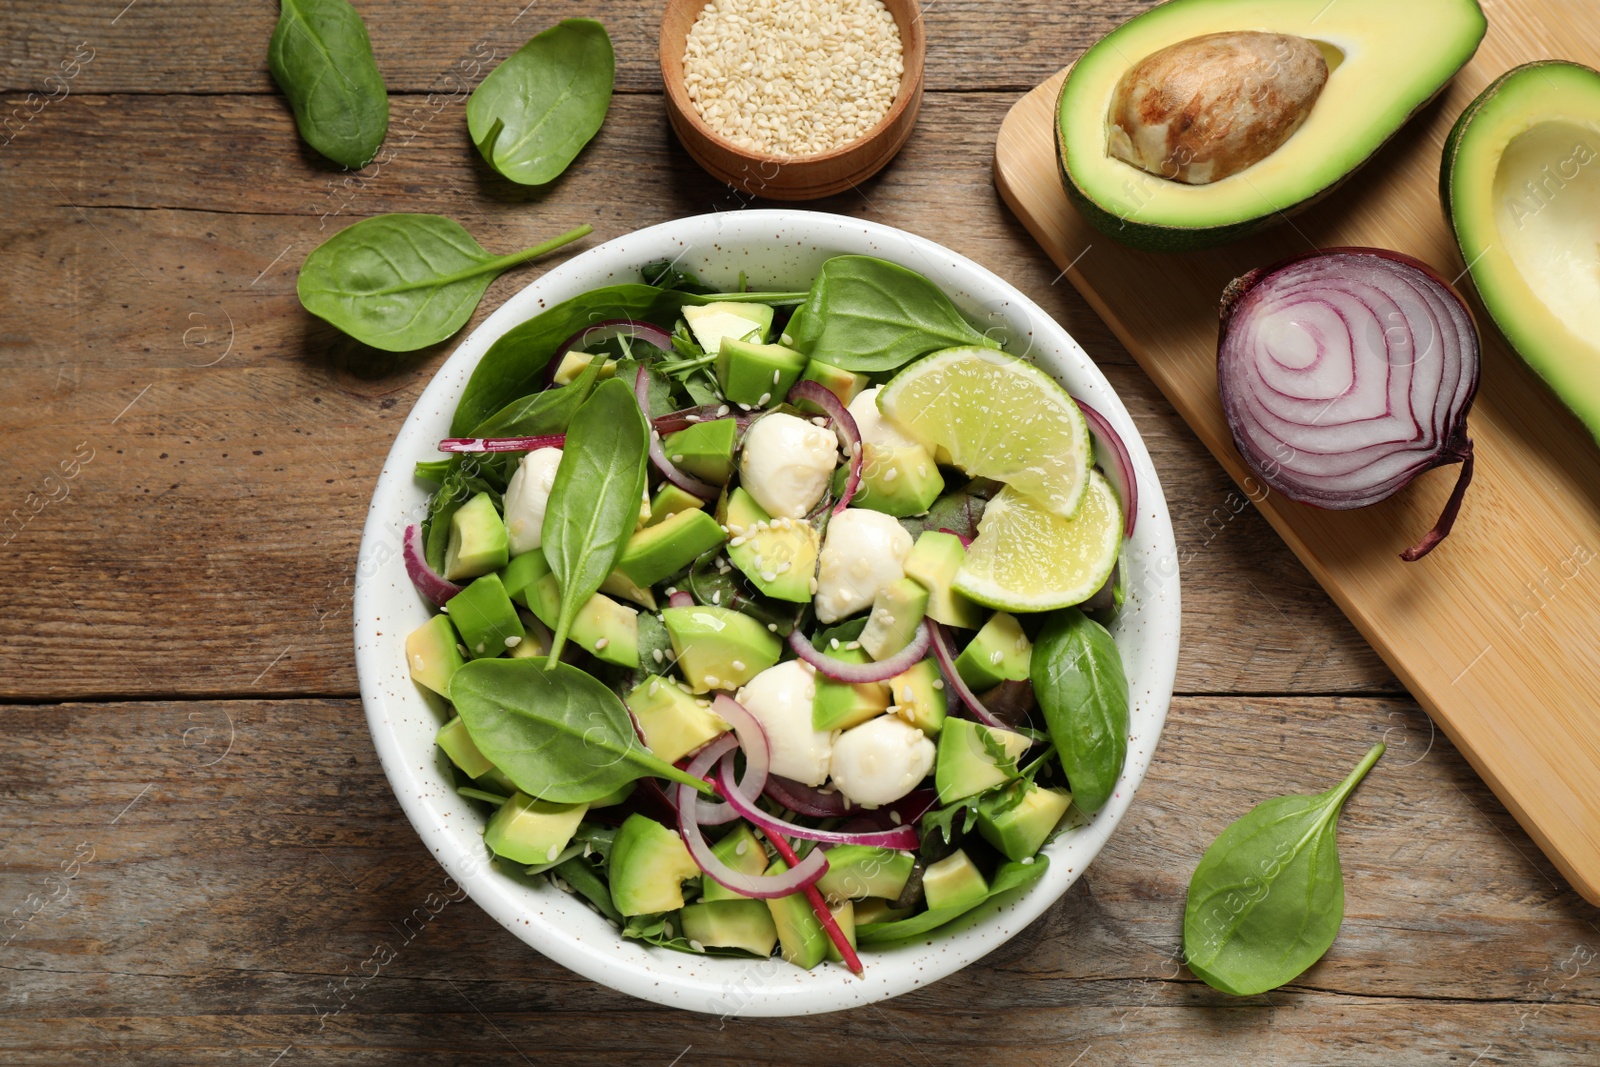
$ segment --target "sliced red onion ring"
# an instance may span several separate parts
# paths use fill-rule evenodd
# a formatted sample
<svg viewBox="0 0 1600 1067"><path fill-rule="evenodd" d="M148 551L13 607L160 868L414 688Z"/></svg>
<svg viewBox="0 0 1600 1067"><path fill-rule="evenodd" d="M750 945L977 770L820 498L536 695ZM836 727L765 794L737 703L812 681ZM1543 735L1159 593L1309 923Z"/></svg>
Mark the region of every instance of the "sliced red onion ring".
<svg viewBox="0 0 1600 1067"><path fill-rule="evenodd" d="M724 694L718 694L711 710L731 726L746 757L745 777L738 785L749 796L759 795L768 782L771 755L769 742L765 730L758 719L735 700ZM739 818L739 811L729 804L701 799L697 801L696 818L703 825L719 825Z"/></svg>
<svg viewBox="0 0 1600 1067"><path fill-rule="evenodd" d="M679 469L669 461L661 445L660 431L652 428L649 441L649 456L654 466L671 483L704 501L708 501L717 497L720 490L689 475ZM649 374L647 366L640 366L635 381L634 391L640 407L648 420L649 416L648 390Z"/></svg>
<svg viewBox="0 0 1600 1067"><path fill-rule="evenodd" d="M924 620L931 633L931 645L947 686L952 688L960 699L971 711L974 718L988 726L1005 729L1006 725L990 712L964 681L956 669L954 653L947 633L941 623L930 620Z"/></svg>
<svg viewBox="0 0 1600 1067"><path fill-rule="evenodd" d="M910 669L926 655L930 642L930 620L924 620L919 626L911 642L906 648L885 660L864 664L849 664L829 656L816 649L798 627L788 635L788 643L796 655L831 680L852 684L883 682Z"/></svg>
<svg viewBox="0 0 1600 1067"><path fill-rule="evenodd" d="M774 775L769 775L764 792L766 796L787 808L803 815L818 818L831 818L856 814L860 810L854 806L840 793L823 793L816 788L790 779Z"/></svg>
<svg viewBox="0 0 1600 1067"><path fill-rule="evenodd" d="M715 782L732 807L749 822L760 828L770 836L781 835L832 844L857 844L914 851L920 845L915 826L907 825L888 830L866 833L850 833L817 829L786 821L766 813L733 781L731 749L720 761Z"/></svg>
<svg viewBox="0 0 1600 1067"><path fill-rule="evenodd" d="M1106 418L1086 402L1074 397L1074 401L1083 414L1096 441L1101 447L1100 452L1114 465L1124 512L1124 537L1132 537L1138 514L1138 490L1136 476L1131 457L1124 441Z"/></svg>
<svg viewBox="0 0 1600 1067"><path fill-rule="evenodd" d="M434 571L427 562L418 525L412 524L406 528L403 538L403 558L408 575L421 593L436 605L442 606L450 599L462 591L462 587L445 579Z"/></svg>
<svg viewBox="0 0 1600 1067"><path fill-rule="evenodd" d="M652 323L624 318L601 321L588 326L569 337L559 346L547 364L544 382L545 388L552 386L565 356L572 351L586 351L590 346L599 344L618 336L641 340L664 352L673 352L671 333Z"/></svg>
<svg viewBox="0 0 1600 1067"><path fill-rule="evenodd" d="M685 409L655 417L652 421L653 427L663 435L680 431L698 423L734 417L739 431L743 432L753 420L754 414L736 412L730 404L706 405Z"/></svg>
<svg viewBox="0 0 1600 1067"><path fill-rule="evenodd" d="M689 607L693 607L695 603L692 595L688 591L679 590L671 594L668 598L668 606L676 608Z"/></svg>
<svg viewBox="0 0 1600 1067"><path fill-rule="evenodd" d="M831 421L841 447L849 459L849 473L842 491L833 511L835 515L842 513L849 505L860 485L864 453L859 429L853 417L836 395L818 382L800 380L788 393L789 402L809 401L822 410Z"/></svg>
<svg viewBox="0 0 1600 1067"><path fill-rule="evenodd" d="M438 451L445 453L490 453L530 451L548 447L560 448L564 446L565 434L527 437L481 438L445 438L438 443Z"/></svg>

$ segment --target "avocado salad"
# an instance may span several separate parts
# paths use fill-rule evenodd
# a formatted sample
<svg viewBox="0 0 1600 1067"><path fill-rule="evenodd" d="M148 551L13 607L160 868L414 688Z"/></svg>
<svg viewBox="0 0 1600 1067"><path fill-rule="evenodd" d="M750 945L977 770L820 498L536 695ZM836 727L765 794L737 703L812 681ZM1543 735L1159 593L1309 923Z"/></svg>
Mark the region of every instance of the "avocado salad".
<svg viewBox="0 0 1600 1067"><path fill-rule="evenodd" d="M421 522L405 530L407 573L438 610L404 642L411 678L449 704L437 740L461 794L483 807L485 843L503 871L543 878L583 898L625 937L684 952L782 959L809 970L832 960L862 974L859 948L922 937L998 895L1033 884L1046 870L1045 843L1108 803L1126 760L1129 686L1107 622L1123 603L1119 557L1138 507L1128 452L1104 418L973 325L929 279L879 258L830 258L805 292L717 292L669 263L646 266L641 281L605 286L551 307L497 339L469 379L439 458L418 463L415 475L434 488Z"/></svg>

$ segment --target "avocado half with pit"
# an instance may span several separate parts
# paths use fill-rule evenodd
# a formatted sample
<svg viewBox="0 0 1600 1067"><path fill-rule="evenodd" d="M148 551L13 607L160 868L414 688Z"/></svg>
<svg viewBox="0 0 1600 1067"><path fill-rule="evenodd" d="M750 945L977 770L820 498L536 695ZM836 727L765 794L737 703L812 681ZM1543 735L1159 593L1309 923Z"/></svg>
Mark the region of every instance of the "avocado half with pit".
<svg viewBox="0 0 1600 1067"><path fill-rule="evenodd" d="M1546 61L1517 67L1496 80L1464 111L1446 142L1441 173L1441 199L1482 302L1511 345L1600 441L1600 72L1574 63Z"/></svg>
<svg viewBox="0 0 1600 1067"><path fill-rule="evenodd" d="M1362 165L1473 56L1488 26L1476 0L1169 0L1113 30L1075 63L1057 101L1056 139L1058 161L1067 194L1091 225L1119 241L1140 249L1178 251L1209 247L1248 235L1313 204ZM1261 157L1215 180L1205 180L1211 167L1187 174L1196 131L1240 142ZM1147 161L1164 140L1174 145L1170 167L1126 162L1141 149ZM1143 116L1130 145L1126 132L1112 116Z"/></svg>

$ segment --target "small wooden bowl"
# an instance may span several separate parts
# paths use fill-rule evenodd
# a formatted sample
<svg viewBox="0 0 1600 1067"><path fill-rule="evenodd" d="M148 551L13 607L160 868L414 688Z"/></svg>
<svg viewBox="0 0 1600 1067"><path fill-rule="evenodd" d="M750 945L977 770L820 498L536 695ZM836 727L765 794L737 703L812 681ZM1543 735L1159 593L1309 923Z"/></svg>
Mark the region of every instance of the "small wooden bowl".
<svg viewBox="0 0 1600 1067"><path fill-rule="evenodd" d="M687 93L683 64L688 32L705 7L707 0L667 0L660 36L660 59L669 119L685 149L711 175L751 195L786 201L817 199L850 189L879 171L896 155L911 133L918 113L923 89L925 39L919 6L914 0L883 0L899 27L903 56L903 72L898 93L885 117L863 136L839 149L804 157L784 157L750 151L736 146L719 136L701 119Z"/></svg>

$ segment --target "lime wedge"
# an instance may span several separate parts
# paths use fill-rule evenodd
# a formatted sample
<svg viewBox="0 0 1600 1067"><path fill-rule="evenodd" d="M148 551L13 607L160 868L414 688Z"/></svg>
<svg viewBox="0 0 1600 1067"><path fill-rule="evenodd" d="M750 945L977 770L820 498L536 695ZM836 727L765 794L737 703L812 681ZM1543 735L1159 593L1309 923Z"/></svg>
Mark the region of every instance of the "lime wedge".
<svg viewBox="0 0 1600 1067"><path fill-rule="evenodd" d="M1093 596L1108 580L1121 547L1123 515L1113 488L1098 471L1090 471L1081 508L1074 517L1064 519L1040 506L1039 502L1007 485L988 503L978 525L978 533L953 581L953 587L969 598L987 606L1011 612L1038 612L1079 604Z"/></svg>
<svg viewBox="0 0 1600 1067"><path fill-rule="evenodd" d="M1091 464L1091 442L1086 422L1070 395L1044 372L1020 358L986 348L955 348L933 353L906 367L879 392L878 405L882 412L944 461L944 456L968 475L998 480L1036 500L1056 516L1072 517L1083 500Z"/></svg>

